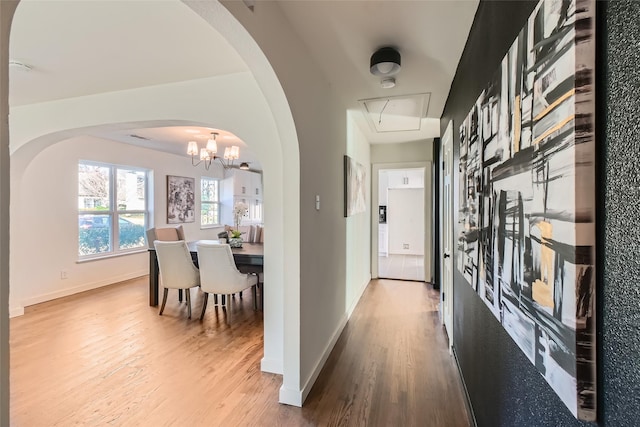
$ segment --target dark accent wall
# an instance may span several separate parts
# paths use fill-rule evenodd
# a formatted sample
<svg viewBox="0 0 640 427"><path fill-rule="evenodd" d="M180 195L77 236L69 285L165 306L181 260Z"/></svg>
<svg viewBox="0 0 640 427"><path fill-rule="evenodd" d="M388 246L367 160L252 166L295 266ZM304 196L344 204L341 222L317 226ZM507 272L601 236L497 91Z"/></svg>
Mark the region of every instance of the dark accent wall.
<svg viewBox="0 0 640 427"><path fill-rule="evenodd" d="M598 426L640 426L640 226L640 97L640 2L633 0L598 2L596 32L597 48L596 91L597 95L598 195L597 285L598 293ZM503 426L590 426L595 425L576 420L490 312L474 291L457 271L454 280L454 349L478 425L490 427ZM481 1L441 119L441 134L445 131L448 122L453 119L456 156L459 148L459 126L497 67L537 2L511 1ZM458 189L457 177L453 188Z"/></svg>

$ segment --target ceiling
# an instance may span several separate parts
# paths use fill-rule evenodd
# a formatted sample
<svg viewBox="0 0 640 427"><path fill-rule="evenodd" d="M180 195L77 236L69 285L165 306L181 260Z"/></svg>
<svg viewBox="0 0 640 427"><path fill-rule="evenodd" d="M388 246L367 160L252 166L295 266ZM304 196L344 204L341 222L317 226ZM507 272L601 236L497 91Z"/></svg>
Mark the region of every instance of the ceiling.
<svg viewBox="0 0 640 427"><path fill-rule="evenodd" d="M229 44L212 28L180 1L129 1L97 0L84 2L56 0L22 0L17 9L11 31L10 59L31 66L30 72L18 65L10 66L10 107L19 106L67 98L248 71L247 66ZM352 115L371 143L405 142L430 138L439 135L439 119L478 4L477 0L463 1L311 1L280 1L279 5L346 106L357 113ZM207 136L213 130L223 133L222 147L226 142L241 146L241 159L259 164L239 139L218 129L170 127L108 132L97 136L185 155L186 131L190 129ZM402 55L402 66L393 89L380 88L380 78L369 74L369 60L372 53L381 46L395 46ZM425 101L419 117L407 117L402 105L392 100L381 114L373 108L386 103L370 102L370 121L365 112L366 99L402 98L409 94L413 103L419 94ZM376 132L375 121L387 126ZM403 130L404 123L410 123L414 130Z"/></svg>

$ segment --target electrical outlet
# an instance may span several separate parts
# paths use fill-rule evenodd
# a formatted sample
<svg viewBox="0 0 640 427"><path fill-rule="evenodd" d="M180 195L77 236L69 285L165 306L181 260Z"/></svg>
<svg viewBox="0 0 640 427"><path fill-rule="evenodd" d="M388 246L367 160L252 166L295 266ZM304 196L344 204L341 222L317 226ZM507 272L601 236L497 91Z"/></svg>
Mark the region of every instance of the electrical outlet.
<svg viewBox="0 0 640 427"><path fill-rule="evenodd" d="M409 249L409 244L405 243L403 245L403 249Z"/></svg>
<svg viewBox="0 0 640 427"><path fill-rule="evenodd" d="M63 280L68 278L68 272L65 270L61 270L60 274L60 278Z"/></svg>

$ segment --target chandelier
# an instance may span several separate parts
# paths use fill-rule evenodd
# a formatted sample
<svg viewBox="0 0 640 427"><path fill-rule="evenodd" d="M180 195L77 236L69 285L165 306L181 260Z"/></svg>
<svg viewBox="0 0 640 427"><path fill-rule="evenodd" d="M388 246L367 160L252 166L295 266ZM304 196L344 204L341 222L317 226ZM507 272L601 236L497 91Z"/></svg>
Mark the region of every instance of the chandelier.
<svg viewBox="0 0 640 427"><path fill-rule="evenodd" d="M196 141L188 141L187 154L191 156L192 164L194 166L198 166L199 164L204 162L204 166L207 171L210 167L212 162L217 159L225 169L236 167L233 162L239 158L239 147L237 146L226 147L222 157L217 156L217 144L216 139L219 134L215 132L211 132L211 135L207 142L205 147L198 149L198 145ZM196 163L196 159L199 154L199 159Z"/></svg>

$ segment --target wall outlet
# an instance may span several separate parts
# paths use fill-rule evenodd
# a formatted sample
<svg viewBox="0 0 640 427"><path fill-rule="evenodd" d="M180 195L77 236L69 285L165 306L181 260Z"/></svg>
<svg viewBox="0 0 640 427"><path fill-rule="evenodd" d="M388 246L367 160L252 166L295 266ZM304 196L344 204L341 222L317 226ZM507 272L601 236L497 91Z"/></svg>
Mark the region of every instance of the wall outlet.
<svg viewBox="0 0 640 427"><path fill-rule="evenodd" d="M63 280L68 278L68 274L67 270L61 270L60 274L60 278Z"/></svg>
<svg viewBox="0 0 640 427"><path fill-rule="evenodd" d="M403 249L409 249L409 244L405 243L403 245Z"/></svg>

